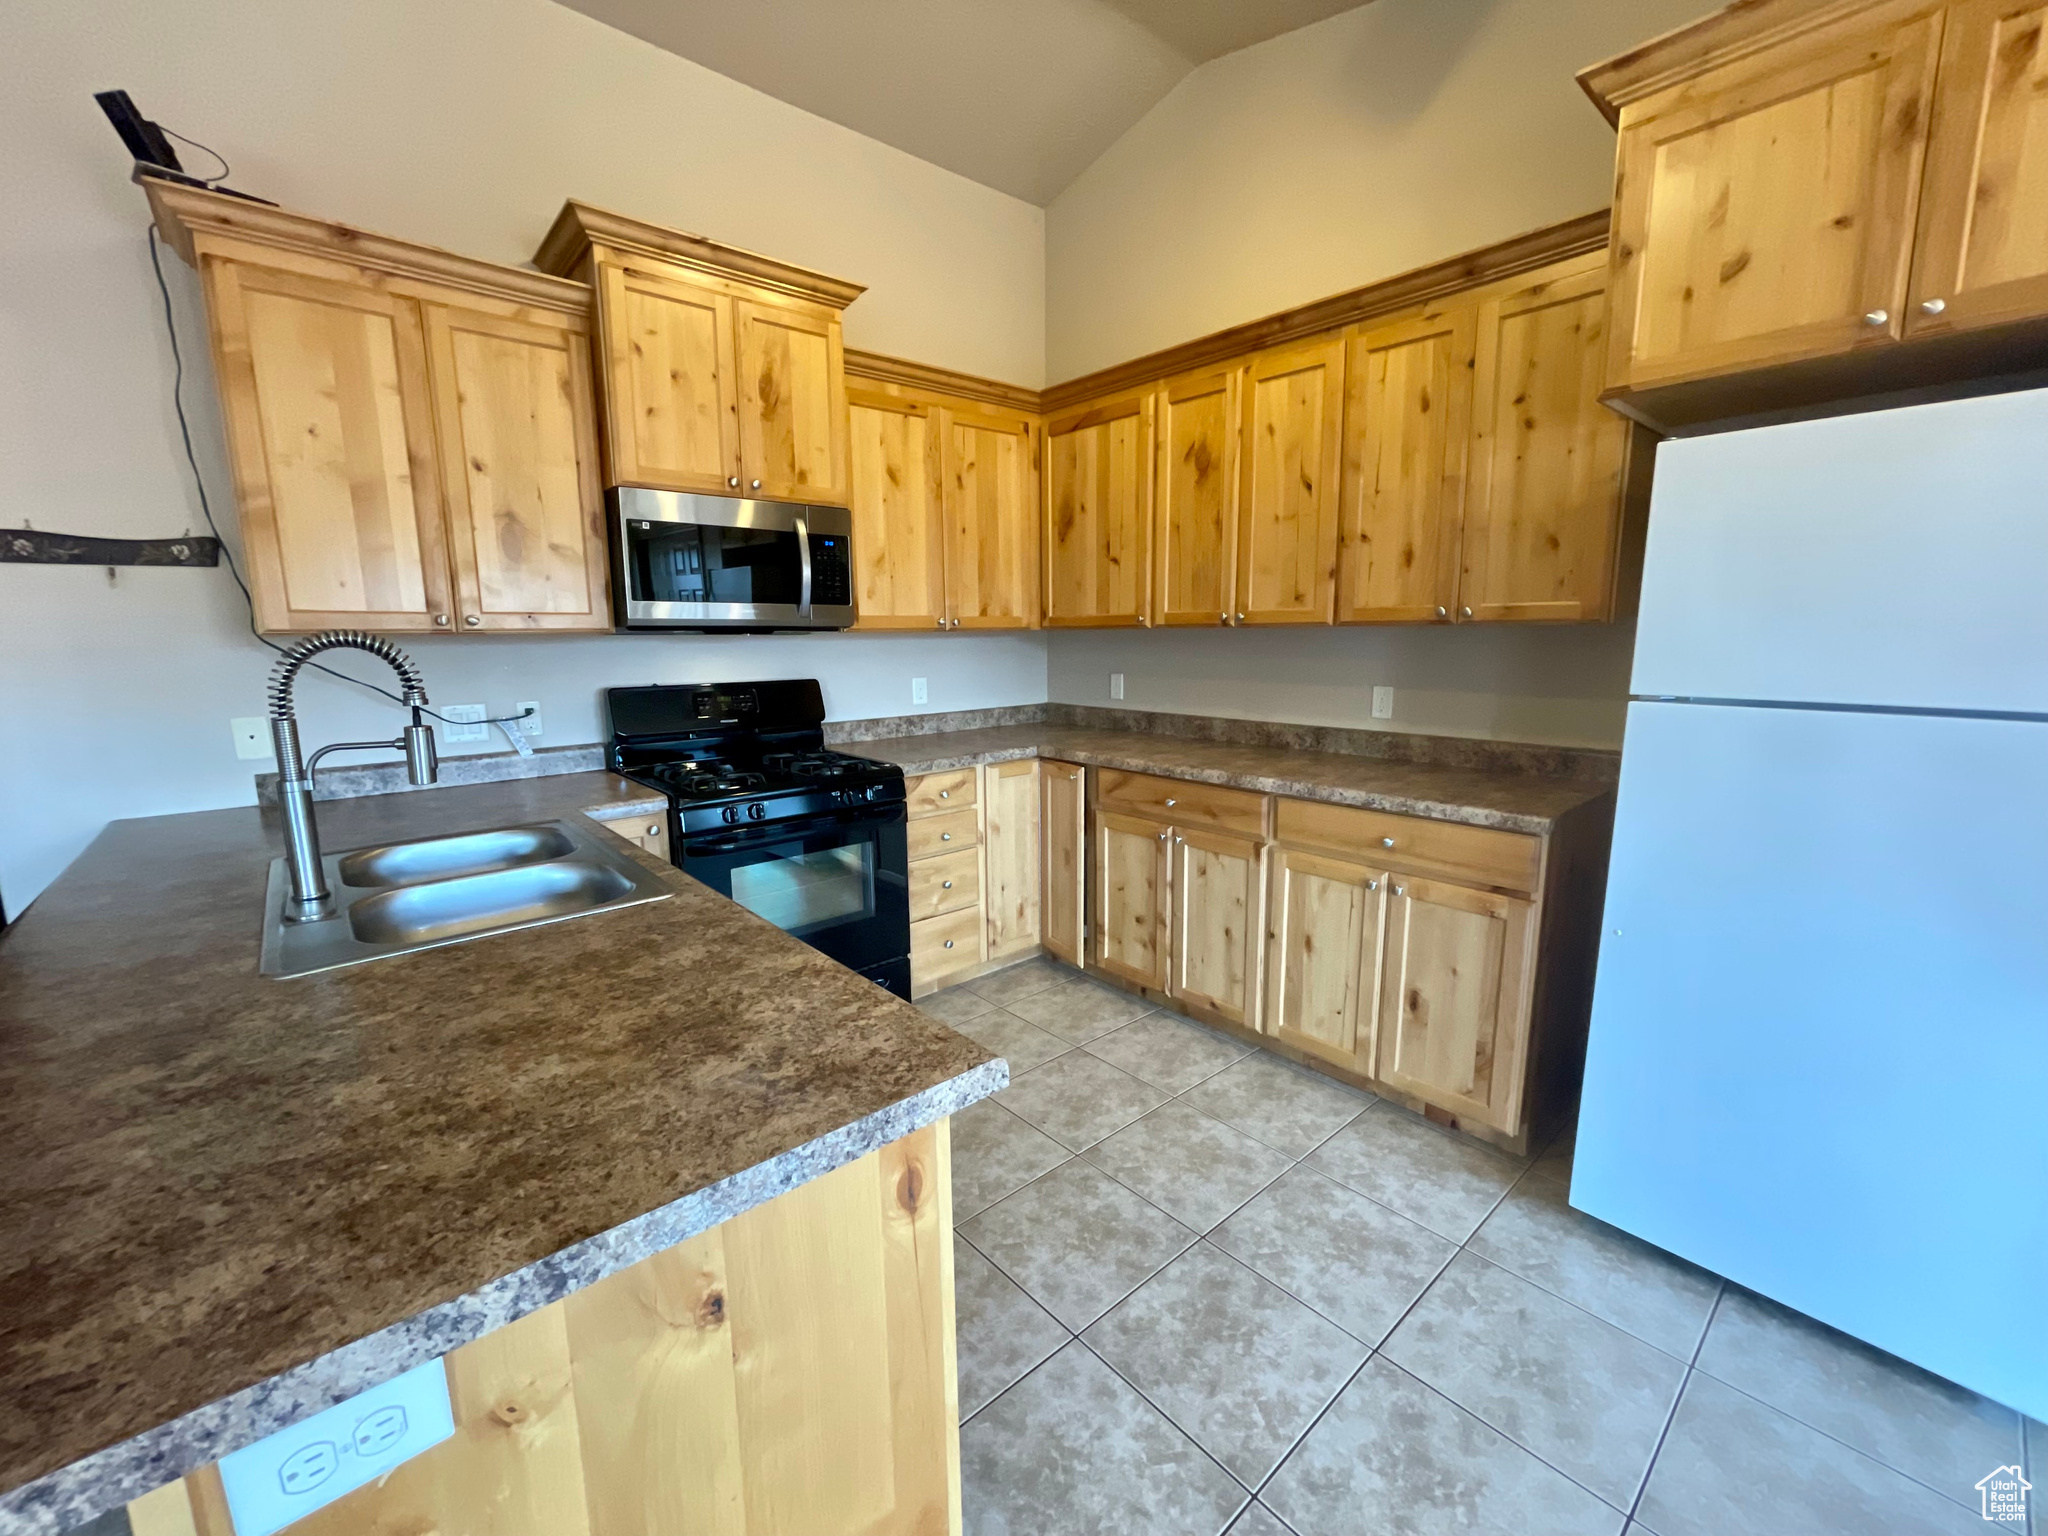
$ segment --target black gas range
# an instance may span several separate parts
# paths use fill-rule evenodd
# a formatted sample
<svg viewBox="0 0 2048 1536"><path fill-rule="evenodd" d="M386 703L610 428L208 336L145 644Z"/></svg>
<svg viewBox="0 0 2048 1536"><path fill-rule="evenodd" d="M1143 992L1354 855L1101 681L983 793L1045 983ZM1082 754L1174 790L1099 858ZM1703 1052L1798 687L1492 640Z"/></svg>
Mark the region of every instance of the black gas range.
<svg viewBox="0 0 2048 1536"><path fill-rule="evenodd" d="M903 774L894 766L830 751L824 746L822 693L814 679L616 688L606 691L611 727L607 761L614 770L668 796L672 859L684 871L900 996L909 997L909 912Z"/></svg>

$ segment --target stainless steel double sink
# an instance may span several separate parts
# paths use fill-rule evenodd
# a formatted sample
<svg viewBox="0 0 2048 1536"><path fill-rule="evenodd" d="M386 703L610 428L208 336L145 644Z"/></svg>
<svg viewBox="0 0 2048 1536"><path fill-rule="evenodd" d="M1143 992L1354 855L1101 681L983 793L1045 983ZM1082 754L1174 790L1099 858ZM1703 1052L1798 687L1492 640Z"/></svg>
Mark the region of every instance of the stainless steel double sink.
<svg viewBox="0 0 2048 1536"><path fill-rule="evenodd" d="M265 976L292 977L663 899L671 894L661 881L619 849L608 848L597 830L558 820L368 847L322 858L336 903L333 914L317 921L286 922L283 910L291 887L283 858L272 862L267 889L260 970Z"/></svg>

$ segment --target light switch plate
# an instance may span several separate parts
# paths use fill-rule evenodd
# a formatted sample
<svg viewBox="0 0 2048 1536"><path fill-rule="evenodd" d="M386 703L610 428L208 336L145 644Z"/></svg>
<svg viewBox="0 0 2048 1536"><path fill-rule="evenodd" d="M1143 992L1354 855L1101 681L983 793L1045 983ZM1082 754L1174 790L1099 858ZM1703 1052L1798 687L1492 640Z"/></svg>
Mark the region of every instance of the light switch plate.
<svg viewBox="0 0 2048 1536"><path fill-rule="evenodd" d="M928 694L927 679L920 677L913 677L911 681L911 702L915 705L923 705L928 703Z"/></svg>
<svg viewBox="0 0 2048 1536"><path fill-rule="evenodd" d="M1372 688L1371 716L1376 719L1392 719L1394 712L1394 689L1390 686L1381 686L1377 685Z"/></svg>
<svg viewBox="0 0 2048 1536"><path fill-rule="evenodd" d="M515 716L525 715L517 722L520 733L529 738L537 737L545 733L540 703L536 701L521 701L515 703L511 712Z"/></svg>
<svg viewBox="0 0 2048 1536"><path fill-rule="evenodd" d="M1112 700L1122 700L1125 696L1125 675L1119 672L1110 674L1109 683L1109 695Z"/></svg>
<svg viewBox="0 0 2048 1536"><path fill-rule="evenodd" d="M480 723L488 718L488 709L482 704L457 704L438 707L444 722L440 728L442 743L450 745L489 741L492 728Z"/></svg>
<svg viewBox="0 0 2048 1536"><path fill-rule="evenodd" d="M230 724L238 759L257 760L271 758L273 750L268 721L262 717L236 717L231 719Z"/></svg>
<svg viewBox="0 0 2048 1536"><path fill-rule="evenodd" d="M436 1359L220 1459L218 1466L236 1536L269 1536L453 1435L451 1402L443 1361Z"/></svg>

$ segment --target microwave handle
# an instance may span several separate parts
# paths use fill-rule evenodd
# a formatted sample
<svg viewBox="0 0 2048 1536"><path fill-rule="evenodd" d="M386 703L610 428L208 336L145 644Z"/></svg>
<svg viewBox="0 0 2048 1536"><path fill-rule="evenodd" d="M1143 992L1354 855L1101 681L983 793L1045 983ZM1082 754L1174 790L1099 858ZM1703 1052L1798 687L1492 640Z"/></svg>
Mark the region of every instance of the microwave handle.
<svg viewBox="0 0 2048 1536"><path fill-rule="evenodd" d="M793 518L798 541L801 581L799 611L808 616L812 609L813 577L813 565L809 542L808 519L804 512L797 512Z"/></svg>

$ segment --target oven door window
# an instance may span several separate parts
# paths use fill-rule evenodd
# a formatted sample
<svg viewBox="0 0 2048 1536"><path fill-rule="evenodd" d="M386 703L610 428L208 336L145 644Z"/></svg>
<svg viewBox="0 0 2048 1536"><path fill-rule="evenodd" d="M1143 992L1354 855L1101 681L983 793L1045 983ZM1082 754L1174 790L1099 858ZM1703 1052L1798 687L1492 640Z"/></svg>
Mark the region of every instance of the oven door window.
<svg viewBox="0 0 2048 1536"><path fill-rule="evenodd" d="M758 528L732 528L626 518L624 522L625 558L631 600L645 602L799 605L801 598L801 556L795 531Z"/></svg>
<svg viewBox="0 0 2048 1536"><path fill-rule="evenodd" d="M740 905L793 934L809 935L829 926L870 918L875 912L874 842L865 838L858 843L807 851L799 843L761 850L757 861L735 864L730 873L732 898Z"/></svg>

